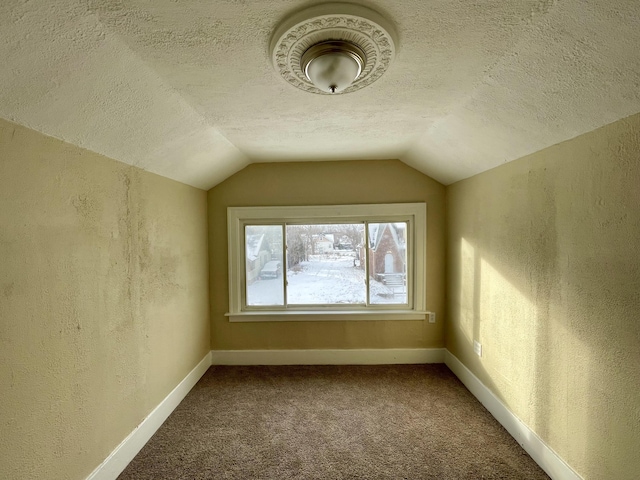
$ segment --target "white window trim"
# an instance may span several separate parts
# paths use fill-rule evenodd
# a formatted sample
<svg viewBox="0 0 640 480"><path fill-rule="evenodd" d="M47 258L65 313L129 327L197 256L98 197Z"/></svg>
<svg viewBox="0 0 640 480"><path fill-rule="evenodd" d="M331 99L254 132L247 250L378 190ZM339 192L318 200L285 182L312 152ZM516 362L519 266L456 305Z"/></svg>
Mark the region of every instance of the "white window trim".
<svg viewBox="0 0 640 480"><path fill-rule="evenodd" d="M233 322L288 321L390 320L424 320L426 312L426 203L399 203L392 204L335 205L319 206L227 207L229 280L229 311L226 315ZM413 258L408 258L407 269L411 269L412 289L408 292L409 304L407 309L397 305L371 305L363 309L331 307L322 306L317 308L291 309L243 309L243 299L245 259L244 244L244 225L254 223L304 223L360 222L364 220L374 222L408 221L411 226L407 240L412 246Z"/></svg>

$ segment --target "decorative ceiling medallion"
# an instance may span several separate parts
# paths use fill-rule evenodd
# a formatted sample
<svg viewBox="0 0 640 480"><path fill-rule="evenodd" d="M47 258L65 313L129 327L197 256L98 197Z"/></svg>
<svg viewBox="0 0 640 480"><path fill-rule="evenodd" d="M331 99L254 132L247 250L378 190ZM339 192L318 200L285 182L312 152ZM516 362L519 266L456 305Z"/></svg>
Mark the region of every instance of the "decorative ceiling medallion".
<svg viewBox="0 0 640 480"><path fill-rule="evenodd" d="M323 42L333 41L350 43L359 48L366 56L364 66L352 84L336 94L349 93L366 87L381 77L389 66L395 55L396 47L395 35L390 23L374 11L362 6L347 4L331 3L310 8L298 13L287 19L277 28L272 38L270 49L271 57L274 68L287 82L300 89L311 93L331 94L316 87L306 75L301 62L303 56L310 48Z"/></svg>

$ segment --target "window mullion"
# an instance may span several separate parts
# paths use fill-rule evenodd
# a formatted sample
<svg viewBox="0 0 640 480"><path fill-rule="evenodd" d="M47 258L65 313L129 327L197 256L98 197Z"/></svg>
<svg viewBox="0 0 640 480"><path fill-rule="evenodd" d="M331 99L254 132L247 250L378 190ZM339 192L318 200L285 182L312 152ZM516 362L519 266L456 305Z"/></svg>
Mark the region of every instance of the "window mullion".
<svg viewBox="0 0 640 480"><path fill-rule="evenodd" d="M368 221L364 221L364 256L365 287L366 287L366 300L365 306L368 307L370 306L370 288L369 265L369 234Z"/></svg>
<svg viewBox="0 0 640 480"><path fill-rule="evenodd" d="M283 297L284 305L284 309L288 309L288 247L287 226L286 222L282 224L283 244L283 285L284 293Z"/></svg>
<svg viewBox="0 0 640 480"><path fill-rule="evenodd" d="M241 264L243 267L240 271L240 278L241 282L240 287L240 300L243 307L247 305L247 286L246 257L246 225L243 221L241 224L241 233L239 237L241 244L242 260Z"/></svg>

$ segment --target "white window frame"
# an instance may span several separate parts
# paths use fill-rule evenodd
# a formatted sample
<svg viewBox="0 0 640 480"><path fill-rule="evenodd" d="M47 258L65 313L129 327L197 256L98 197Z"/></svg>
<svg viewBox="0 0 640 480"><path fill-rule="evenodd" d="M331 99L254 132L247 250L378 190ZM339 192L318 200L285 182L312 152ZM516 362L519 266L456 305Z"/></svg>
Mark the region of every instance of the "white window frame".
<svg viewBox="0 0 640 480"><path fill-rule="evenodd" d="M227 212L229 283L229 311L226 315L233 322L335 320L424 320L426 312L426 203L398 203L394 204L376 204L309 206L228 207ZM408 305L379 304L363 306L335 306L257 307L244 305L246 256L244 225L295 223L323 224L359 222L378 223L407 222L407 289ZM286 267L286 257L283 261L283 271Z"/></svg>

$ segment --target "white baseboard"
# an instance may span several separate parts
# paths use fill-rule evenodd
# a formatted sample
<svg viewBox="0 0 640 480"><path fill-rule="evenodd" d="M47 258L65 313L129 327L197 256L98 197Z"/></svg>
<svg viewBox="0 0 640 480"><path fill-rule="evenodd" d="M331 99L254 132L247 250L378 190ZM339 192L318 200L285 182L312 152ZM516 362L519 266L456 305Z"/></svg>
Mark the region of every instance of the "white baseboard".
<svg viewBox="0 0 640 480"><path fill-rule="evenodd" d="M212 350L211 355L212 365L358 365L443 363L445 350L441 348L419 348L415 349L326 349L304 350Z"/></svg>
<svg viewBox="0 0 640 480"><path fill-rule="evenodd" d="M211 355L209 352L199 363L165 398L111 453L87 478L87 480L114 480L126 467L180 403L211 365Z"/></svg>
<svg viewBox="0 0 640 480"><path fill-rule="evenodd" d="M570 466L507 407L501 401L491 390L487 387L455 356L446 349L445 354L445 363L448 367L468 389L525 450L542 469L554 480L584 480Z"/></svg>

